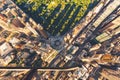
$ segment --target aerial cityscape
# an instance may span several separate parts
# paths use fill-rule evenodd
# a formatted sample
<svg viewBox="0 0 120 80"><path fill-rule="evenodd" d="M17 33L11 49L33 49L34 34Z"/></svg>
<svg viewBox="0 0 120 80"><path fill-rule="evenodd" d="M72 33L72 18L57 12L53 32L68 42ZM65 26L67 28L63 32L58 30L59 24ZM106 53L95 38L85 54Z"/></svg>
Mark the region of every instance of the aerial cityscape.
<svg viewBox="0 0 120 80"><path fill-rule="evenodd" d="M120 0L0 0L0 80L120 80Z"/></svg>

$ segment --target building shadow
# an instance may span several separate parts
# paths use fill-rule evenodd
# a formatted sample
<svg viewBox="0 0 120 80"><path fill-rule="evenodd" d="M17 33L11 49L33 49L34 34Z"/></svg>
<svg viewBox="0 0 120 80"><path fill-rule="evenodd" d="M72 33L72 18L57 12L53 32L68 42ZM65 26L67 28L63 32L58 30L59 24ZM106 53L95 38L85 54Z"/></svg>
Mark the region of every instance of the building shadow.
<svg viewBox="0 0 120 80"><path fill-rule="evenodd" d="M67 24L66 24L64 28L60 33L60 35L63 35L75 26L72 25L76 24L75 21L76 18L80 10L81 6L78 6L74 12L74 13L70 19L69 19Z"/></svg>
<svg viewBox="0 0 120 80"><path fill-rule="evenodd" d="M43 26L44 30L45 30L51 34L53 36L59 35L63 35L71 29L74 28L77 23L78 22L81 20L81 16L79 19L77 15L78 15L80 10L81 10L81 6L78 6L73 3L74 4L66 4L64 8L63 9L61 4L56 5L58 6L52 10L48 10L47 7L47 5L43 4L41 4L39 8L35 11L32 11L32 6L35 4L28 4L27 3L28 7L24 8L24 7L26 4L22 4L22 6L18 6L23 9L23 11L29 15L31 17L38 23L39 23ZM90 4L89 4L88 8L83 17L93 8L93 6L97 5L98 2L94 2ZM29 11L27 8L29 7Z"/></svg>
<svg viewBox="0 0 120 80"><path fill-rule="evenodd" d="M88 5L87 9L84 14L81 18L80 20L85 17L88 13L90 11L101 1L99 0L100 1L95 0Z"/></svg>
<svg viewBox="0 0 120 80"><path fill-rule="evenodd" d="M58 5L50 14L44 21L42 25L43 25L44 29L50 28L48 27L51 25L51 21L55 19L53 18L57 16L56 15L59 13L61 6L61 4L58 4Z"/></svg>
<svg viewBox="0 0 120 80"><path fill-rule="evenodd" d="M72 5L68 8L68 11L67 9L65 14L64 12L64 14L60 19L60 23L59 21L57 25L56 25L52 34L55 35L59 33L61 33L59 32L63 30L65 26L64 25L68 20L70 16L73 11L73 9L74 9L76 5L74 4Z"/></svg>
<svg viewBox="0 0 120 80"><path fill-rule="evenodd" d="M70 6L70 4L66 4L65 8L58 13L58 17L57 15L53 22L50 26L48 31L52 33L54 32L54 30L62 19L67 12Z"/></svg>

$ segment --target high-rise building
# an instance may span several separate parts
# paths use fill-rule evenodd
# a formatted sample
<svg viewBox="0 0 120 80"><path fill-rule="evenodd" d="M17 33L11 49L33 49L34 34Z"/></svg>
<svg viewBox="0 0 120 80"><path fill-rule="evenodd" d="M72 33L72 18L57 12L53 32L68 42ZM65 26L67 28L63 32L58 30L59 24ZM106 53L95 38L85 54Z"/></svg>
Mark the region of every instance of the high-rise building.
<svg viewBox="0 0 120 80"><path fill-rule="evenodd" d="M109 65L109 63L113 64L117 63L120 64L120 57L118 56L114 56L110 54L106 53L107 54L95 54L91 57L85 58L81 60L84 62L88 62L89 63L95 61L99 64L108 65Z"/></svg>
<svg viewBox="0 0 120 80"><path fill-rule="evenodd" d="M99 72L100 74L100 76L98 80L120 80L120 70L115 70L103 68L101 72Z"/></svg>

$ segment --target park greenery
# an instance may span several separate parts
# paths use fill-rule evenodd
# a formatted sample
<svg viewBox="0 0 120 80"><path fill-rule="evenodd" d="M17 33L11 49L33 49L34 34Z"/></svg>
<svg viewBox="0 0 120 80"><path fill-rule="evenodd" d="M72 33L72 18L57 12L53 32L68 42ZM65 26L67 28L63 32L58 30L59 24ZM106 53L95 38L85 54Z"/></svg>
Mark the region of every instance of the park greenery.
<svg viewBox="0 0 120 80"><path fill-rule="evenodd" d="M50 34L55 36L56 35L63 35L75 26L86 13L87 12L95 5L96 5L98 1L96 0L14 0L17 5L25 12L36 21L36 22L41 24L45 30L47 30Z"/></svg>

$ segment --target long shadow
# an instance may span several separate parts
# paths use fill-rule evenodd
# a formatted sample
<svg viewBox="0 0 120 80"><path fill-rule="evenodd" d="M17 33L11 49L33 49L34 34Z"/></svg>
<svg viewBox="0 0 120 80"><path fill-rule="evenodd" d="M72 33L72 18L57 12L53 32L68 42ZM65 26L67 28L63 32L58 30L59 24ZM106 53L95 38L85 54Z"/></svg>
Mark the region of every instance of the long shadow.
<svg viewBox="0 0 120 80"><path fill-rule="evenodd" d="M63 17L63 19L61 19L60 24L59 22L58 26L56 26L55 30L54 28L55 32L54 30L53 35L59 34L58 33L61 29L62 31L62 28L64 24L68 19L69 17L76 5L74 3Z"/></svg>
<svg viewBox="0 0 120 80"><path fill-rule="evenodd" d="M42 3L36 11L32 11L32 7L34 4L35 3L29 4L22 3L22 4L18 6L21 8L26 14L27 12L27 15L31 17L38 23L43 23L44 20L39 16L40 12L41 14L43 10L43 7L48 7L43 4ZM28 5L28 6L30 10L28 10L28 8L23 6L27 5ZM29 5L30 5L30 6L29 7ZM43 14L43 16L44 16L44 15Z"/></svg>
<svg viewBox="0 0 120 80"><path fill-rule="evenodd" d="M72 26L72 30L74 28L79 21L79 19L75 20L73 25Z"/></svg>
<svg viewBox="0 0 120 80"><path fill-rule="evenodd" d="M79 19L79 17L76 21L77 13L78 15L77 8L73 14L73 12L73 10L75 6L75 5L74 3L71 7L71 4L66 4L64 9L62 10L60 10L62 5L60 4L51 12L50 13L47 9L46 11L47 7L45 4L41 4L39 8L37 9L39 10L33 11L32 10L32 6L35 4L30 4L29 10L30 9L29 11L28 8L24 8L24 4L25 6L24 2L21 7L21 5L19 5L23 10L25 12L36 21L36 22L41 24L45 30L47 30L50 34L54 36L58 34L59 33L61 35L65 34L67 30L68 32L69 30L69 29L73 28L77 22L79 22L82 18ZM97 1L95 2L94 2L90 4L89 5L86 12L85 13L83 17L87 14L89 10L91 10L94 6L98 4L98 1ZM71 12L73 15L72 14L72 19L71 17ZM45 9L42 7L46 7Z"/></svg>
<svg viewBox="0 0 120 80"><path fill-rule="evenodd" d="M65 8L59 13L58 17L55 18L57 19L54 19L53 25L52 23L48 31L50 32L54 30L52 29L56 29L55 28L63 17L65 13L66 13L70 6L70 4L66 4Z"/></svg>
<svg viewBox="0 0 120 80"><path fill-rule="evenodd" d="M21 5L18 6L26 13L27 13L27 15L31 16L32 14L32 7L34 4L35 3L28 4L30 3L24 4L26 3L22 3ZM26 4L26 8L25 6ZM29 7L29 11L28 9Z"/></svg>
<svg viewBox="0 0 120 80"><path fill-rule="evenodd" d="M87 8L87 9L84 14L80 19L79 21L86 16L88 12L92 10L100 1L101 0L98 1L94 0L94 2L89 4Z"/></svg>
<svg viewBox="0 0 120 80"><path fill-rule="evenodd" d="M75 19L77 16L80 10L81 6L78 6L73 15L72 14L72 18L69 20L67 25L65 25L65 29L64 27L63 31L60 32L61 35L65 34L66 32L72 28L72 24L74 23Z"/></svg>
<svg viewBox="0 0 120 80"><path fill-rule="evenodd" d="M44 22L46 17L47 17L46 13L47 15L47 11L44 12L44 13L43 12L43 10L47 8L48 7L44 4L41 4L41 5L36 12L33 13L38 15L36 17L36 19L35 17L36 22L40 23L42 26ZM40 17L40 13L41 15L42 13L44 14L41 16Z"/></svg>
<svg viewBox="0 0 120 80"><path fill-rule="evenodd" d="M54 10L47 18L43 25L45 29L46 28L51 24L51 21L56 15L60 10L61 6L61 4L59 4Z"/></svg>
<svg viewBox="0 0 120 80"><path fill-rule="evenodd" d="M49 13L48 10L46 10L45 9L47 9L47 7L45 4L40 4L42 5L38 8L39 9L31 14L35 14L30 16L33 16L33 18L36 22L41 24L43 27L43 25L46 21L47 17L49 16L48 13ZM44 13L44 10L46 11Z"/></svg>

